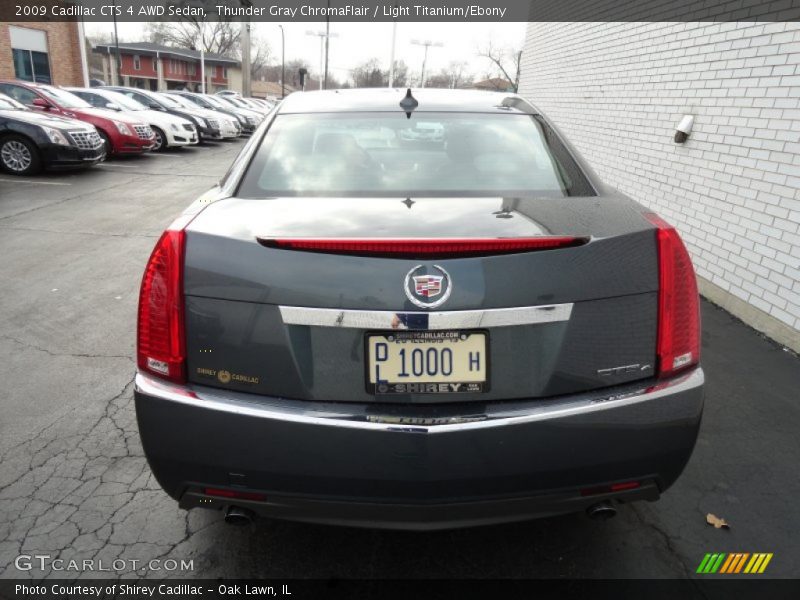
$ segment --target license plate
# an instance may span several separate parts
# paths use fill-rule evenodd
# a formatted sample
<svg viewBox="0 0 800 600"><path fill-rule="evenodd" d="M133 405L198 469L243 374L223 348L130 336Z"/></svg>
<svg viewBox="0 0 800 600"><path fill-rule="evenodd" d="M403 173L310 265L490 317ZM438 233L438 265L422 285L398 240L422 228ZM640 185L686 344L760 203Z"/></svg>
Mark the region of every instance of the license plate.
<svg viewBox="0 0 800 600"><path fill-rule="evenodd" d="M388 333L368 334L366 338L367 362L367 392L374 394L408 394L412 393L441 394L484 392L488 390L488 336L487 332L465 331L406 331Z"/></svg>

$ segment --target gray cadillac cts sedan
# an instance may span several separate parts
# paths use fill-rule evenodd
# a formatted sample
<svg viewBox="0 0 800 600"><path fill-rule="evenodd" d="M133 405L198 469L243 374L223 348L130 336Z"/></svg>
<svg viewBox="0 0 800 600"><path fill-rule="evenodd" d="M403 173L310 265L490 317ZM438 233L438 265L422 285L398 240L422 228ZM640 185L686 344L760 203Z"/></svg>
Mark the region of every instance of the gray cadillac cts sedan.
<svg viewBox="0 0 800 600"><path fill-rule="evenodd" d="M384 89L296 93L284 100L261 124L219 185L198 199L162 234L146 267L139 302L135 402L143 447L157 480L181 506L220 509L230 522L248 522L258 515L314 522L394 528L431 529L503 522L584 510L597 517L613 516L619 503L655 499L675 482L691 455L701 420L704 376L700 367L699 300L691 259L674 228L648 209L603 184L547 118L519 95L488 92Z"/></svg>

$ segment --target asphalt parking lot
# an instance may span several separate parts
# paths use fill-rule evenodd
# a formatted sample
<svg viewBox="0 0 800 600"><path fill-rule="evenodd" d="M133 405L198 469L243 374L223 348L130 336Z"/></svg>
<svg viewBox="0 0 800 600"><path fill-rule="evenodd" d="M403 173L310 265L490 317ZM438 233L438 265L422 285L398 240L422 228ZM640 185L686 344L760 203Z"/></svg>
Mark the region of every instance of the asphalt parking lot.
<svg viewBox="0 0 800 600"><path fill-rule="evenodd" d="M69 560L174 558L193 561L193 571L141 571L134 574L155 577L276 577L364 578L703 577L693 574L706 552L769 552L775 554L764 577L796 577L800 570L800 547L795 536L800 517L800 360L708 303L703 303L703 360L708 382L705 415L697 448L681 480L657 503L625 506L610 522L592 521L582 514L519 524L432 533L382 532L260 520L245 529L227 526L218 512L181 512L152 479L139 442L132 400L135 312L141 272L156 238L173 217L221 176L242 145L240 141L104 163L88 172L45 175L25 180L0 174L0 512L0 577L76 576L80 573L20 571L13 564L18 555L48 554ZM705 523L709 511L727 520L731 529L715 529Z"/></svg>

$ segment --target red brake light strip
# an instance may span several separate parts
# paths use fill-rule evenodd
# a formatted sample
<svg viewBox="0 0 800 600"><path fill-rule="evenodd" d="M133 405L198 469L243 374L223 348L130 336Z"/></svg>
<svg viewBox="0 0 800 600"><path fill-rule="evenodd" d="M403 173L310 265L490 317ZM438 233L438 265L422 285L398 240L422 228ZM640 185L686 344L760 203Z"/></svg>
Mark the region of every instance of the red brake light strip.
<svg viewBox="0 0 800 600"><path fill-rule="evenodd" d="M451 258L487 256L572 247L584 244L588 241L588 237L560 236L540 236L520 238L316 238L258 238L259 243L265 247L289 250L359 256L406 258Z"/></svg>

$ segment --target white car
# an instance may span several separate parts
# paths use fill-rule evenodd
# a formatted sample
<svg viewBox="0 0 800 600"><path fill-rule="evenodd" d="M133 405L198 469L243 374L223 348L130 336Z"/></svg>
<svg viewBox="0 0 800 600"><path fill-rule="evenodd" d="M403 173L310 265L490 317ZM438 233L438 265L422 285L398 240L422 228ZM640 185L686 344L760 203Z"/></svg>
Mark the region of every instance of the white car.
<svg viewBox="0 0 800 600"><path fill-rule="evenodd" d="M199 136L194 124L188 120L168 113L150 109L142 104L120 93L109 90L93 88L64 88L98 108L134 113L138 119L150 125L155 135L155 141L152 151L158 151L170 147L179 147L198 144Z"/></svg>
<svg viewBox="0 0 800 600"><path fill-rule="evenodd" d="M242 135L241 127L236 119L219 112L198 107L199 106L177 94L159 94L160 97L165 97L185 108L193 110L194 114L198 114L210 122L215 120L219 125L220 137L223 139L235 138Z"/></svg>

